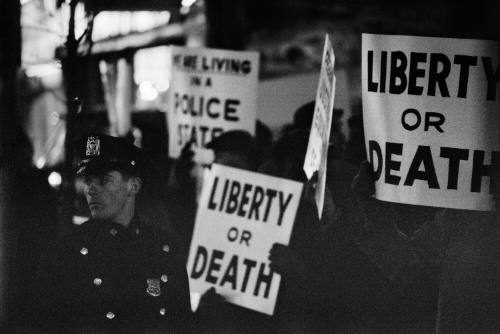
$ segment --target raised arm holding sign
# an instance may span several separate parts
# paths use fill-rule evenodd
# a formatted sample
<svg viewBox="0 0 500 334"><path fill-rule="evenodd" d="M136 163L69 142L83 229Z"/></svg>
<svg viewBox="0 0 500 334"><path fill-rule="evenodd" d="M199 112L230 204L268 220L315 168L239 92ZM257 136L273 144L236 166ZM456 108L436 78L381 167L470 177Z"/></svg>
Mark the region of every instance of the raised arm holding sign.
<svg viewBox="0 0 500 334"><path fill-rule="evenodd" d="M255 52L243 52L202 48L189 48L172 46L172 69L171 86L169 90L168 122L169 138L169 157L178 158L181 150L187 142L193 141L193 150L202 152L195 155L195 161L205 162L203 156L207 154L202 150L206 144L223 132L236 129L243 129L254 135L257 104L257 92L259 61L259 55Z"/></svg>
<svg viewBox="0 0 500 334"><path fill-rule="evenodd" d="M422 278L431 278L437 297L433 306L438 305L436 330L440 333L494 332L499 326L497 313L500 297L498 290L491 285L500 273L498 245L498 220L494 212L492 192L496 186L494 176L498 168L499 134L499 44L491 41L403 36L364 35L362 56L364 120L367 147L371 164L364 162L354 183L354 189L373 233L357 244L398 284L408 286L425 283ZM404 252L416 246L419 256L405 257ZM426 274L419 278L418 268L428 268ZM419 291L413 287L407 291ZM432 290L427 287L420 291Z"/></svg>
<svg viewBox="0 0 500 334"><path fill-rule="evenodd" d="M302 189L301 183L214 164L208 177L205 181L196 220L195 228L188 263L188 270L191 291L202 293L213 287L230 302L248 308L271 315L274 310L281 277L269 267L268 253L274 243L288 244L300 198Z"/></svg>
<svg viewBox="0 0 500 334"><path fill-rule="evenodd" d="M493 170L498 167L500 157L499 148L499 69L498 44L490 41L363 34L362 67L363 110L366 144L376 183L376 199L402 203L475 210L494 210L493 192L494 186Z"/></svg>

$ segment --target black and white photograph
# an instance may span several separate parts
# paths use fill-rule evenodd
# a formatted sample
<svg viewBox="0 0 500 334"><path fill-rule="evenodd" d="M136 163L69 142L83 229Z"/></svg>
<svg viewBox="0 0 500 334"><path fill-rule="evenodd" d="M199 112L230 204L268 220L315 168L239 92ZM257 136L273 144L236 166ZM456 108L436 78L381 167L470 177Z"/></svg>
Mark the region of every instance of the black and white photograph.
<svg viewBox="0 0 500 334"><path fill-rule="evenodd" d="M500 331L500 4L493 0L461 1L439 0L1 0L0 21L4 28L0 38L0 333L12 334L160 334L494 334Z"/></svg>

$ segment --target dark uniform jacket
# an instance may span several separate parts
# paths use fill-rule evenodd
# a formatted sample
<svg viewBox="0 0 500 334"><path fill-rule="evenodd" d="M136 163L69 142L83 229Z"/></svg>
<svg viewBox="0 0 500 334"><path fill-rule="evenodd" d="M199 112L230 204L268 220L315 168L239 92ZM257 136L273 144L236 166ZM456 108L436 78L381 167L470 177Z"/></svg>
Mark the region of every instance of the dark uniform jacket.
<svg viewBox="0 0 500 334"><path fill-rule="evenodd" d="M39 297L40 311L38 315L38 321L51 331L62 332L101 333L181 333L190 332L191 324L191 314L187 276L184 263L175 255L176 249L171 243L165 232L148 228L136 218L127 228L109 221L90 220L80 226L72 233L58 241L42 259L39 274Z"/></svg>

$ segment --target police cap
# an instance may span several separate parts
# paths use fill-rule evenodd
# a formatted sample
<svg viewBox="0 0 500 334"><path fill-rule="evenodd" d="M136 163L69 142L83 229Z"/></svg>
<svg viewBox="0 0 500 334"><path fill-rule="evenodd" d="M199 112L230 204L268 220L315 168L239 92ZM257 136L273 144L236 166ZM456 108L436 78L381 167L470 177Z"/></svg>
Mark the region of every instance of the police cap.
<svg viewBox="0 0 500 334"><path fill-rule="evenodd" d="M131 175L140 176L140 169L143 159L141 150L125 139L102 134L91 134L80 139L76 144L76 148L79 161L76 175L100 174L112 170L117 170Z"/></svg>

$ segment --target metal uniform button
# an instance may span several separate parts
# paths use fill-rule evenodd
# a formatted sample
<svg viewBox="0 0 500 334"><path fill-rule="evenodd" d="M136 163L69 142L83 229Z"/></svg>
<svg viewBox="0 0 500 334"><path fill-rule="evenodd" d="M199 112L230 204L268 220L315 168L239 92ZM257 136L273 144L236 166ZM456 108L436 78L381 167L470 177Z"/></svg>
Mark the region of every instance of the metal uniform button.
<svg viewBox="0 0 500 334"><path fill-rule="evenodd" d="M164 245L162 249L163 249L163 251L168 253L170 250L170 249L169 245Z"/></svg>
<svg viewBox="0 0 500 334"><path fill-rule="evenodd" d="M106 315L107 318L111 320L112 319L116 316L115 315L113 312L108 312Z"/></svg>
<svg viewBox="0 0 500 334"><path fill-rule="evenodd" d="M168 276L166 274L162 274L164 275L161 275L161 281L165 283L168 282Z"/></svg>
<svg viewBox="0 0 500 334"><path fill-rule="evenodd" d="M84 247L82 247L80 251L81 254L83 255L87 255L88 253L88 249Z"/></svg>
<svg viewBox="0 0 500 334"><path fill-rule="evenodd" d="M116 236L118 232L116 229L112 228L111 230L110 228L110 233L112 236Z"/></svg>
<svg viewBox="0 0 500 334"><path fill-rule="evenodd" d="M162 316L166 314L166 309L165 308L161 308L160 311L160 315L162 315Z"/></svg>
<svg viewBox="0 0 500 334"><path fill-rule="evenodd" d="M140 231L137 227L135 230L136 235L137 235L141 232Z"/></svg>
<svg viewBox="0 0 500 334"><path fill-rule="evenodd" d="M102 284L102 279L100 278L95 278L93 281L94 285L99 286Z"/></svg>

